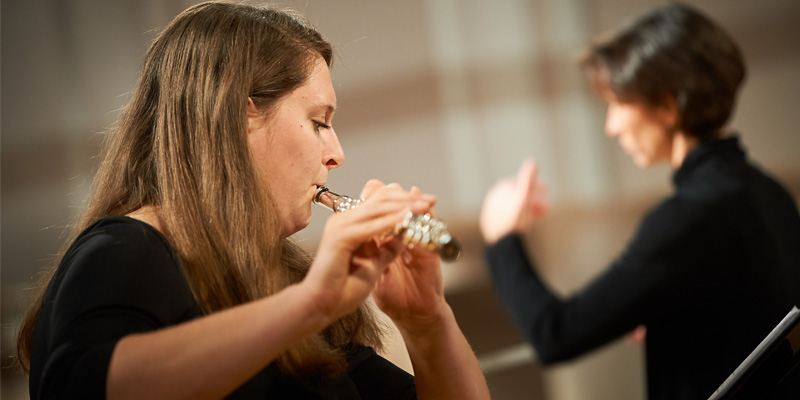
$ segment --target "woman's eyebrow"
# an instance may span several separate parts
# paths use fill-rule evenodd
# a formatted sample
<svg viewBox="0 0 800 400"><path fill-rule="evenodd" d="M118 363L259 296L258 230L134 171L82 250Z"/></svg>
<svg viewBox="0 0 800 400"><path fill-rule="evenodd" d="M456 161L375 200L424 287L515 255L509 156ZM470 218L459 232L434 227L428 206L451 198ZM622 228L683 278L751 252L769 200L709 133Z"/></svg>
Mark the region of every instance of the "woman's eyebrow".
<svg viewBox="0 0 800 400"><path fill-rule="evenodd" d="M318 103L314 105L313 104L312 109L317 110L325 110L326 116L331 116L336 112L337 108L333 105L325 103Z"/></svg>

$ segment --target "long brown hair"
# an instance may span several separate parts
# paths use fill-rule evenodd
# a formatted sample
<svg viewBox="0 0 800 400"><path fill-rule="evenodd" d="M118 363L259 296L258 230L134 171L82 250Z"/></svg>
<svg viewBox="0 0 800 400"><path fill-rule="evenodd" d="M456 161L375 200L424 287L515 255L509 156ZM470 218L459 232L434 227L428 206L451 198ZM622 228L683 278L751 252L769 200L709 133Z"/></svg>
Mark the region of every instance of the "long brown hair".
<svg viewBox="0 0 800 400"><path fill-rule="evenodd" d="M304 278L311 259L283 235L269 191L257 177L247 141L246 106L250 97L267 119L281 98L306 81L315 60L321 56L330 67L334 55L330 44L299 15L291 11L229 3L209 2L195 5L177 16L155 40L147 53L136 91L105 143L88 206L64 248L82 231L102 217L125 215L147 205L158 209L164 233L180 256L183 269L201 310L210 313L270 295ZM381 328L367 305L290 349L277 360L283 371L298 377L321 373L337 374L347 367L342 350L347 344L358 343L380 347ZM55 265L42 279L38 294L23 319L18 338L17 359L23 371L29 372L33 331L46 286L56 269Z"/></svg>

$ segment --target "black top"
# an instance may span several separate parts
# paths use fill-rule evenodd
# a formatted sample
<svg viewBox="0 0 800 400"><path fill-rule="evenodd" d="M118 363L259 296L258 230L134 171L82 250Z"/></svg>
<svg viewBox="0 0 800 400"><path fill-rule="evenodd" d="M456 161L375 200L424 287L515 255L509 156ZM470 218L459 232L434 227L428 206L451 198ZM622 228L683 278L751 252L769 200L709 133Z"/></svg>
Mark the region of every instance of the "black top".
<svg viewBox="0 0 800 400"><path fill-rule="evenodd" d="M800 306L800 215L791 197L778 183L748 163L736 137L702 145L690 152L673 177L676 191L646 216L626 249L606 271L577 293L566 299L558 298L537 275L518 235L508 235L486 250L486 254L496 291L511 315L536 350L543 363L552 363L576 357L625 334L641 324L646 324L647 387L650 399L707 399L796 303Z"/></svg>
<svg viewBox="0 0 800 400"><path fill-rule="evenodd" d="M181 269L179 258L164 236L147 224L127 217L110 217L101 220L84 231L69 248L47 289L34 331L30 380L31 400L66 398L96 399L105 397L106 376L111 355L118 340L128 334L151 331L184 322L202 315ZM275 364L270 365L228 397L234 399L290 398L295 399L399 399L416 398L413 376L376 354L371 348L358 346L348 353L349 371L335 379L313 379L301 382L283 376Z"/></svg>

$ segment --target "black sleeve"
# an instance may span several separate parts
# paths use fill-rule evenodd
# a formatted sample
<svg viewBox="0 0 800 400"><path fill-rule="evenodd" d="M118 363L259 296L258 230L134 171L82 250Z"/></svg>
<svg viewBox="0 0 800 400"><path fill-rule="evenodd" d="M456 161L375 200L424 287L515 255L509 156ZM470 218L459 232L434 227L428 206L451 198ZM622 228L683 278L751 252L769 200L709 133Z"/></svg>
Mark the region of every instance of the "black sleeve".
<svg viewBox="0 0 800 400"><path fill-rule="evenodd" d="M117 342L125 335L155 330L192 317L197 309L176 257L161 236L144 224L118 220L95 227L90 233L80 237L66 254L47 290L34 332L30 385L32 398L105 398L106 376L111 356Z"/></svg>
<svg viewBox="0 0 800 400"><path fill-rule="evenodd" d="M417 399L414 377L405 371L384 358L376 354L372 348L366 347L359 347L353 354L349 360L350 366L349 374L359 392L362 400L390 400Z"/></svg>
<svg viewBox="0 0 800 400"><path fill-rule="evenodd" d="M659 315L666 307L681 302L680 294L686 290L682 286L691 281L699 245L702 222L691 218L677 218L682 209L679 204L665 203L643 221L634 239L623 254L608 268L584 288L567 299L561 299L540 279L520 237L514 234L508 235L486 249L486 258L496 292L504 306L523 334L536 350L538 358L545 364L566 360L575 357L617 338L641 324L646 323L648 318Z"/></svg>

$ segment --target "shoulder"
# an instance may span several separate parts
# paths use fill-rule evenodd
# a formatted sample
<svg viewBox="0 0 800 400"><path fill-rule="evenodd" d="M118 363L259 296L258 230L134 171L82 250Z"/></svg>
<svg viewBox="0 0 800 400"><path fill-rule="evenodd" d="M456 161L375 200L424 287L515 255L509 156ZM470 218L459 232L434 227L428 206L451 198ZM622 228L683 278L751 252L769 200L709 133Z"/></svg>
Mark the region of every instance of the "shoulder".
<svg viewBox="0 0 800 400"><path fill-rule="evenodd" d="M749 160L741 153L730 154L724 153L708 157L704 162L694 167L678 182L675 194L669 200L667 209L680 210L683 215L693 215L699 218L709 218L731 222L748 218L748 215L760 215L776 209L797 212L793 197L780 182L757 164Z"/></svg>
<svg viewBox="0 0 800 400"><path fill-rule="evenodd" d="M112 264L122 266L133 264L144 266L155 264L159 265L170 264L179 265L177 254L164 236L151 226L138 220L126 217L107 217L98 221L83 231L76 239L65 254L62 260L61 265L84 264Z"/></svg>
<svg viewBox="0 0 800 400"><path fill-rule="evenodd" d="M674 231L676 235L684 235L686 230L691 230L698 226L705 225L712 216L708 211L713 209L714 201L709 201L709 199L702 197L688 196L683 193L675 193L665 199L646 215L642 223L642 227L652 231L656 231L665 232Z"/></svg>
<svg viewBox="0 0 800 400"><path fill-rule="evenodd" d="M73 243L62 259L48 290L48 299L58 306L80 311L95 308L104 304L136 308L157 309L167 300L185 299L185 303L190 304L192 295L176 252L159 232L145 223L126 217L109 217L101 220L84 230Z"/></svg>
<svg viewBox="0 0 800 400"><path fill-rule="evenodd" d="M723 160L719 162L708 162L686 175L676 188L675 192L662 201L644 217L635 238L636 244L643 248L661 252L665 249L682 248L681 253L691 254L690 248L702 253L704 247L717 242L733 239L732 235L736 235L743 220L750 214L756 214L765 206L755 200L764 194L757 188L761 185L753 181L763 179L758 169L748 164Z"/></svg>
<svg viewBox="0 0 800 400"><path fill-rule="evenodd" d="M785 196L787 192L779 183L756 163L748 157L745 151L741 146L737 136L726 139L722 139L705 144L691 154L673 177L676 184L676 197L682 200L709 207L714 207L722 205L752 206L745 201L761 195Z"/></svg>
<svg viewBox="0 0 800 400"><path fill-rule="evenodd" d="M134 284L138 282L148 283L152 281L164 280L168 282L183 278L178 256L165 237L152 227L140 221L126 217L108 217L98 221L82 232L66 252L59 266L59 271L65 283L75 280L86 282L104 281L109 283Z"/></svg>
<svg viewBox="0 0 800 400"><path fill-rule="evenodd" d="M644 217L639 226L636 233L626 249L625 258L639 260L641 264L648 265L653 264L655 260L667 260L686 256L697 253L708 237L712 236L710 232L720 227L720 216L707 211L712 208L706 201L675 194L665 199Z"/></svg>
<svg viewBox="0 0 800 400"><path fill-rule="evenodd" d="M107 217L99 220L84 230L77 238L68 251L68 254L96 248L108 246L116 248L143 249L154 250L166 253L173 253L174 251L166 238L157 230L144 222L128 217Z"/></svg>

